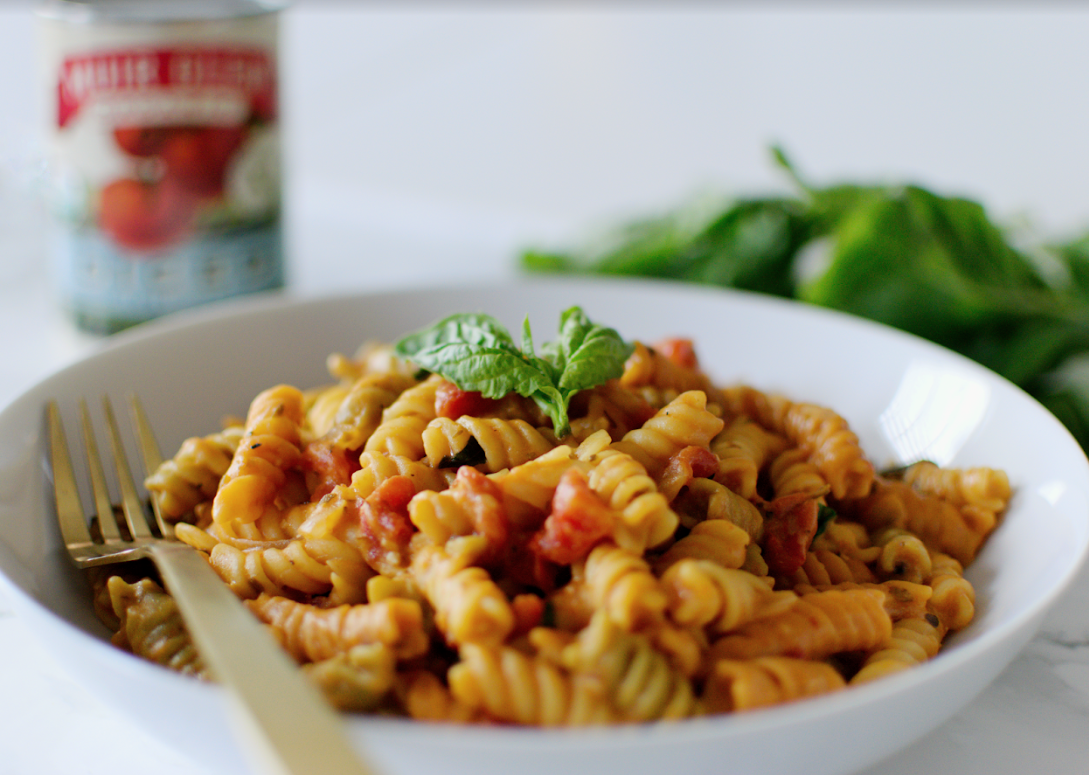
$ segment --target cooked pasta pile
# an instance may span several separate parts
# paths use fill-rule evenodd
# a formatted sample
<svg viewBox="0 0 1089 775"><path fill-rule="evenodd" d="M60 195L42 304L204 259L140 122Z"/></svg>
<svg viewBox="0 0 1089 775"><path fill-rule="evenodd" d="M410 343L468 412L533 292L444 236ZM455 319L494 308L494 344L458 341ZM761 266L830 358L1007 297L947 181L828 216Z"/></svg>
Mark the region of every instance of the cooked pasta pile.
<svg viewBox="0 0 1089 775"><path fill-rule="evenodd" d="M744 386L716 387L700 367L689 342L669 339L651 348L637 343L621 377L576 394L570 405L571 434L559 440L538 405L516 394L492 400L415 369L378 344L328 361L333 384L313 389L276 385L256 396L245 419L207 436L190 438L147 482L182 540L206 553L210 564L339 708L432 720L535 725L578 725L645 721L741 711L834 691L899 671L934 657L947 633L965 627L974 617L974 590L963 574L1010 500L1010 484L1001 470L941 469L925 461L888 474L876 473L844 419L834 411ZM98 585L95 607L116 632L115 643L173 669L205 674L172 601L154 579L104 575Z"/></svg>

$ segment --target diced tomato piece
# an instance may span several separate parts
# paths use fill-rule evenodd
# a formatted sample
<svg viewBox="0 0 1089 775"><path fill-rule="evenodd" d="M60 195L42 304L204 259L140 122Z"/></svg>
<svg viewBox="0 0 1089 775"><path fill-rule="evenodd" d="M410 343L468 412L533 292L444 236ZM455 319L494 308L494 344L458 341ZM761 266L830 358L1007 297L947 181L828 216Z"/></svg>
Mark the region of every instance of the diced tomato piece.
<svg viewBox="0 0 1089 775"><path fill-rule="evenodd" d="M319 500L338 486L349 484L353 473L359 468L358 460L353 456L349 455L347 450L332 447L329 443L319 440L308 443L302 451L301 464L303 470L309 474L308 479L311 492L311 501Z"/></svg>
<svg viewBox="0 0 1089 775"><path fill-rule="evenodd" d="M593 492L583 474L576 469L570 469L562 477L554 493L551 512L540 529L531 540L531 550L543 558L561 565L569 565L587 555L592 547L602 539L611 534L615 518L612 510Z"/></svg>
<svg viewBox="0 0 1089 775"><path fill-rule="evenodd" d="M818 500L812 494L800 493L778 498L766 504L766 509L769 515L765 522L763 545L763 556L772 574L782 576L789 575L801 569L817 530L819 510Z"/></svg>
<svg viewBox="0 0 1089 775"><path fill-rule="evenodd" d="M444 381L438 388L435 401L437 416L453 419L463 416L481 416L494 409L498 402L496 399L485 398L481 393L473 391L465 391L448 381Z"/></svg>
<svg viewBox="0 0 1089 775"><path fill-rule="evenodd" d="M488 541L489 551L488 561L499 555L507 545L509 537L509 525L501 491L498 485L478 470L470 466L462 466L458 471L454 482L448 492L456 498L462 507L472 518L474 532L485 537Z"/></svg>
<svg viewBox="0 0 1089 775"><path fill-rule="evenodd" d="M365 500L357 501L362 542L365 546L365 556L369 564L379 569L390 562L390 558L396 558L395 566L407 561L408 545L415 531L408 514L408 503L416 493L415 486L409 477L400 475L388 478Z"/></svg>
<svg viewBox="0 0 1089 775"><path fill-rule="evenodd" d="M659 489L670 501L694 479L709 478L718 472L719 457L706 448L697 446L687 446L671 457L658 481Z"/></svg>
<svg viewBox="0 0 1089 775"><path fill-rule="evenodd" d="M655 344L653 348L671 361L679 366L690 369L697 369L699 365L692 340L683 338L667 338Z"/></svg>

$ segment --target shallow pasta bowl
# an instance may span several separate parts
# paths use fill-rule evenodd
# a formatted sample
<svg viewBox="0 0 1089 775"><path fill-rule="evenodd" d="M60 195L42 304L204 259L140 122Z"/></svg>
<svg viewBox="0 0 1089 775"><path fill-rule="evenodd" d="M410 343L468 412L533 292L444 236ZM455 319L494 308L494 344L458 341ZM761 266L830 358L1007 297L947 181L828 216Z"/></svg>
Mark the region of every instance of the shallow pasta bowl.
<svg viewBox="0 0 1089 775"><path fill-rule="evenodd" d="M721 384L739 382L830 407L845 416L879 469L926 457L946 466L992 466L1006 471L1016 492L1007 514L967 574L977 589L977 619L928 664L849 691L763 711L644 726L565 731L432 725L391 718L354 717L352 737L383 773L592 773L614 768L630 773L697 772L846 774L884 758L935 728L969 702L1009 663L1036 631L1047 609L1076 573L1089 547L1089 463L1063 426L1021 390L957 355L890 329L827 311L761 296L661 283L536 279L530 283L298 299L252 299L158 321L118 336L103 350L43 381L0 412L0 566L12 605L64 668L98 695L171 744L191 751L198 740L201 761L230 773L245 770L230 733L225 699L218 688L176 675L113 648L92 610L88 585L66 558L51 511L49 483L43 473L46 444L42 411L49 397L70 408L80 395L139 393L166 452L171 453L187 436L214 431L225 414L241 415L259 390L284 382L306 387L328 382L324 361L331 352L351 353L366 340L390 341L454 311L487 311L517 331L527 314L540 341L550 339L561 310L577 303L593 320L615 327L624 337L651 342L669 336L692 337L704 368Z"/></svg>

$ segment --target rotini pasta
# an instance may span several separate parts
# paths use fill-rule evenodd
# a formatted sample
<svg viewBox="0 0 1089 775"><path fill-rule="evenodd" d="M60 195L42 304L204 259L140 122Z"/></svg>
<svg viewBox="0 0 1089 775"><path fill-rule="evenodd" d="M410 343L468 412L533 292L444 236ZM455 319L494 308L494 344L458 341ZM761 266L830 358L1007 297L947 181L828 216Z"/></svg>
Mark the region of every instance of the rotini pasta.
<svg viewBox="0 0 1089 775"><path fill-rule="evenodd" d="M185 628L174 600L156 582L144 578L131 585L119 576L113 576L106 582L113 613L119 624L113 639L114 644L131 651L139 656L179 672L207 678L207 671Z"/></svg>
<svg viewBox="0 0 1089 775"><path fill-rule="evenodd" d="M831 665L825 662L778 656L771 656L745 660L718 660L708 677L703 697L708 712L726 712L741 711L783 703L839 690L845 687L845 680Z"/></svg>
<svg viewBox="0 0 1089 775"><path fill-rule="evenodd" d="M877 475L844 418L832 410L743 385L719 388L701 368L690 341L669 338L651 347L636 343L622 371L568 396L566 425L536 395L489 396L463 389L433 370L427 375L380 344L328 359L330 383L309 389L280 384L256 395L240 425L190 439L145 482L182 540L197 548L335 706L349 712L393 714L430 721L554 726L647 722L764 707L843 690L936 657L947 634L971 624L976 594L963 571L998 524L1013 492L1003 472L987 468L944 469L925 462ZM108 575L97 580L94 604L118 646L177 670L203 676L204 670L169 595L153 580Z"/></svg>
<svg viewBox="0 0 1089 775"><path fill-rule="evenodd" d="M176 521L184 517L199 504L209 502L214 498L223 476L227 471L243 436L243 426L233 425L217 433L186 440L172 459L165 461L148 479L146 485L149 491L156 494L163 514L169 520Z"/></svg>

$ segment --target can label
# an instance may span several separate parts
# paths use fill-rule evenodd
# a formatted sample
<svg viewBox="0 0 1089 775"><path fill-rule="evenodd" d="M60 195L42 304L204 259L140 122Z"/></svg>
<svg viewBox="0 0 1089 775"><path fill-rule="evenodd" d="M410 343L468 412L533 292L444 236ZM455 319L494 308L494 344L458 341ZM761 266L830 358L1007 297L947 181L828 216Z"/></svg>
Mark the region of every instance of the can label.
<svg viewBox="0 0 1089 775"><path fill-rule="evenodd" d="M283 285L275 21L271 15L216 22L215 26L196 23L81 25L46 20L44 42L51 146L50 200L56 218L55 275L62 298L86 329L110 331L175 310L228 297Z"/></svg>

